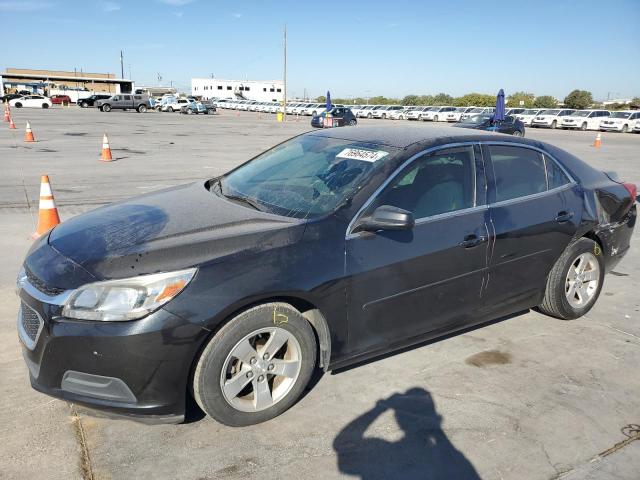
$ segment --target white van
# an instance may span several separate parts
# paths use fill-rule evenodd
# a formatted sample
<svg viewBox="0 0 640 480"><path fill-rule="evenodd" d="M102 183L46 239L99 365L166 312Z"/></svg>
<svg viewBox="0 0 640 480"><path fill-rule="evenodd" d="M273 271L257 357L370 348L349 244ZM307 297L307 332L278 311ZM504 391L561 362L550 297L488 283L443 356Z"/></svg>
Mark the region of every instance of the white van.
<svg viewBox="0 0 640 480"><path fill-rule="evenodd" d="M600 130L600 124L604 117L608 117L611 115L609 111L605 110L579 110L568 116L564 117L560 125L564 129L596 130Z"/></svg>

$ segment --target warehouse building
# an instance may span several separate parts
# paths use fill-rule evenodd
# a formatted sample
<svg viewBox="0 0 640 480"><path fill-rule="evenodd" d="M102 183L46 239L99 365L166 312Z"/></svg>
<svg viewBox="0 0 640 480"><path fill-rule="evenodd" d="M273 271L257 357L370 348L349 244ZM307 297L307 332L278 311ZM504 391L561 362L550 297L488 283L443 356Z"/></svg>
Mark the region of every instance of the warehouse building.
<svg viewBox="0 0 640 480"><path fill-rule="evenodd" d="M72 71L42 70L10 68L6 68L5 72L0 73L0 92L7 93L25 91L47 95L62 94L69 95L74 102L79 98L84 98L94 93L114 94L121 93L132 93L134 84L132 80L119 78L110 73L92 73Z"/></svg>
<svg viewBox="0 0 640 480"><path fill-rule="evenodd" d="M249 80L227 80L211 78L192 78L191 82L192 88L191 95L205 99L217 98L222 99L228 98L239 99L246 99L260 101L271 101L275 102L283 101L284 97L284 83L280 80L265 81Z"/></svg>

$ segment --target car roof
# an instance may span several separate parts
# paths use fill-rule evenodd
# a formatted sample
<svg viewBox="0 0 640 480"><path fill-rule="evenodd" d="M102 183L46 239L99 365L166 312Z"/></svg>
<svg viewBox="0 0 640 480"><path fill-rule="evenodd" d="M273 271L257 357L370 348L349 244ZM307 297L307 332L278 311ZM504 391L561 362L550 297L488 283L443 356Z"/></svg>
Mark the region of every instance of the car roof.
<svg viewBox="0 0 640 480"><path fill-rule="evenodd" d="M309 135L320 136L339 139L390 146L400 148L406 148L417 143L430 143L434 145L456 142L477 141L487 140L500 141L514 138L513 136L471 129L462 129L451 126L436 126L428 128L421 126L406 126L389 128L388 126L355 126L309 132ZM517 138L522 143L530 143L524 139Z"/></svg>

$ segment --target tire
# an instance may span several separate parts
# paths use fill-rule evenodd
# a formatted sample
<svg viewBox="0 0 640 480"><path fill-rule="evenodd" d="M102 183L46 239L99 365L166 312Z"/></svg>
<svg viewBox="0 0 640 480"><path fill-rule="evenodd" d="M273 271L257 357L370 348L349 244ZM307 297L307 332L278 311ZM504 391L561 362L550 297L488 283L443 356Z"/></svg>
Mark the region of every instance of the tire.
<svg viewBox="0 0 640 480"><path fill-rule="evenodd" d="M423 119L422 115L419 115L417 118L418 121L422 121Z"/></svg>
<svg viewBox="0 0 640 480"><path fill-rule="evenodd" d="M172 112L174 111L173 107L169 106L170 107L167 107L166 111L169 112L173 113Z"/></svg>
<svg viewBox="0 0 640 480"><path fill-rule="evenodd" d="M587 238L582 238L567 247L554 266L548 277L545 293L542 304L538 307L541 312L557 318L567 320L579 318L587 313L593 306L597 300L602 288L605 271L605 267L601 247L594 241ZM576 268L581 266L579 262L581 258L586 262L586 270L583 266L582 278L578 280L585 289L585 293L581 294L581 288L574 289L575 294L571 298L571 290L575 284L570 283ZM583 298L585 302L578 302L579 298ZM573 301L568 300L573 297Z"/></svg>
<svg viewBox="0 0 640 480"><path fill-rule="evenodd" d="M369 113L368 115L367 113L367 118L370 119L374 118L373 117L371 113Z"/></svg>
<svg viewBox="0 0 640 480"><path fill-rule="evenodd" d="M48 109L49 107L50 106L46 103L43 103L41 107L43 109Z"/></svg>
<svg viewBox="0 0 640 480"><path fill-rule="evenodd" d="M88 103L86 102L81 102L80 105L81 108L88 108Z"/></svg>
<svg viewBox="0 0 640 480"><path fill-rule="evenodd" d="M137 111L139 113L144 113L148 110L147 109L146 105L142 104L138 106Z"/></svg>
<svg viewBox="0 0 640 480"><path fill-rule="evenodd" d="M353 126L357 125L357 121L356 119L352 119L349 121L349 125L352 126Z"/></svg>
<svg viewBox="0 0 640 480"><path fill-rule="evenodd" d="M522 137L523 135L523 134L520 130L516 130L511 134L514 136L518 137Z"/></svg>
<svg viewBox="0 0 640 480"><path fill-rule="evenodd" d="M438 122L439 120L439 119L438 115L436 115L433 120L434 122Z"/></svg>
<svg viewBox="0 0 640 480"><path fill-rule="evenodd" d="M104 112L110 112L111 110L111 106L108 104L104 104L103 106L102 104L101 110Z"/></svg>
<svg viewBox="0 0 640 480"><path fill-rule="evenodd" d="M23 106L21 102L17 102L15 105L16 108L22 108L22 106Z"/></svg>
<svg viewBox="0 0 640 480"><path fill-rule="evenodd" d="M188 115L192 115L193 113L193 112L189 107L188 109L187 107L186 112Z"/></svg>
<svg viewBox="0 0 640 480"><path fill-rule="evenodd" d="M301 313L287 303L269 303L254 307L241 313L228 322L213 336L200 355L193 375L192 390L194 398L203 411L219 422L229 426L245 426L264 422L281 414L293 405L303 392L310 380L316 365L317 346L313 329ZM262 408L254 403L254 387L262 385L270 394L262 399L273 401L272 394L279 395L278 399ZM295 371L288 368L291 377L268 374L270 366L279 361L282 369L288 360L290 367L298 355ZM276 338L271 332L275 332L278 338L287 338L275 352L276 359L271 358L265 361L261 355L267 355L266 349L271 339ZM235 384L240 388L230 392L222 387L224 382L233 387L232 379L241 380ZM245 345L244 362L232 354L242 350L241 345ZM234 374L234 369L243 372ZM291 360L290 353L296 354Z"/></svg>
<svg viewBox="0 0 640 480"><path fill-rule="evenodd" d="M621 130L621 133L627 133L628 131L628 125L625 124L625 126L624 124Z"/></svg>
<svg viewBox="0 0 640 480"><path fill-rule="evenodd" d="M551 129L556 129L557 127L557 122L558 121L554 120L551 125Z"/></svg>
<svg viewBox="0 0 640 480"><path fill-rule="evenodd" d="M386 114L383 113L382 115L382 119L386 119L387 118Z"/></svg>
<svg viewBox="0 0 640 480"><path fill-rule="evenodd" d="M586 131L587 129L587 123L585 122L581 125L580 130L582 131Z"/></svg>

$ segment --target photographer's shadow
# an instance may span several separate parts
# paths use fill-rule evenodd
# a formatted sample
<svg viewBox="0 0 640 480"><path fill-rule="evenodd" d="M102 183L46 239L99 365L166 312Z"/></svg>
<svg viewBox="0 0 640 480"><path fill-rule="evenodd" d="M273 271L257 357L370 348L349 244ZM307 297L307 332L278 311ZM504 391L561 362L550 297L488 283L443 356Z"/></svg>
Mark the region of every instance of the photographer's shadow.
<svg viewBox="0 0 640 480"><path fill-rule="evenodd" d="M402 394L396 394L385 400L378 401L374 407L347 425L335 438L333 445L338 457L338 467L342 473L357 476L362 479L453 479L457 480L480 479L475 469L462 453L453 446L441 428L441 417L436 411L431 395L423 388L413 388ZM373 437L365 437L366 429L388 409L394 410L396 420L404 434L403 438L395 442Z"/></svg>

